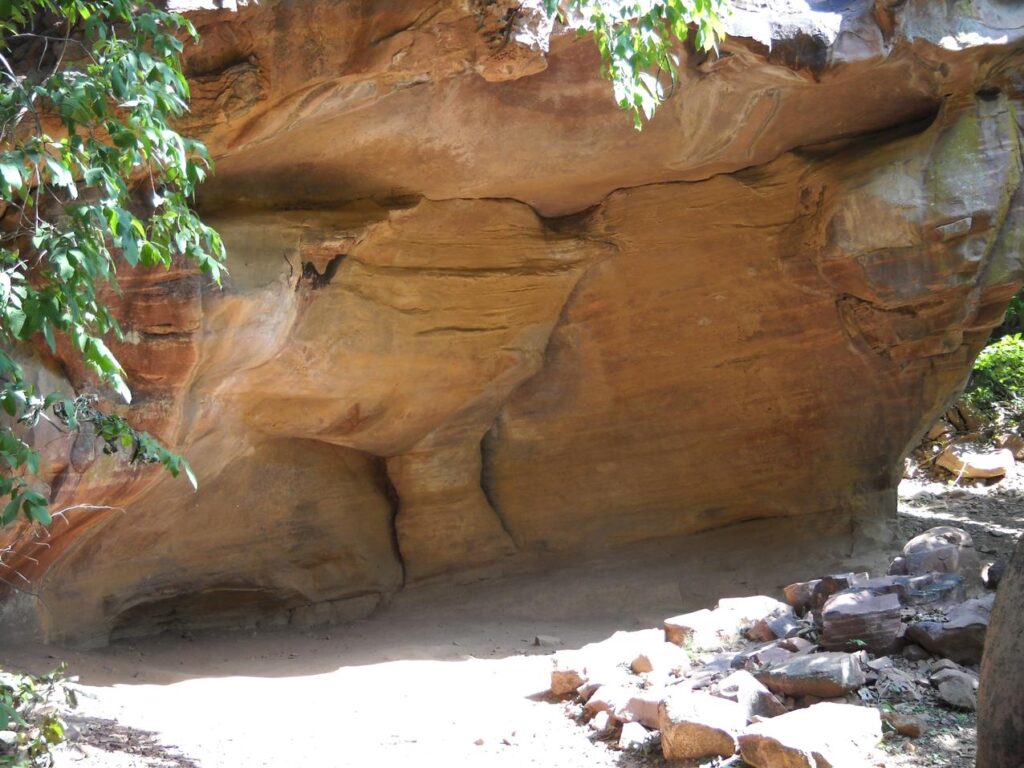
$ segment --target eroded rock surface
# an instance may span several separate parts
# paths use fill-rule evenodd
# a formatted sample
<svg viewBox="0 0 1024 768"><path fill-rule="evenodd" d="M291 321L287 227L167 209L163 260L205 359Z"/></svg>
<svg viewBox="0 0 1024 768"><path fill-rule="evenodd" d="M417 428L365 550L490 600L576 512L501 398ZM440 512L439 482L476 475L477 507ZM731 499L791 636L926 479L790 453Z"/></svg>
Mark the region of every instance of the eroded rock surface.
<svg viewBox="0 0 1024 768"><path fill-rule="evenodd" d="M541 29L531 11L504 3L398 1L381 8L322 0L268 0L257 6L193 12L204 40L187 55L195 102L187 127L209 141L218 167L199 204L228 244L230 276L219 291L188 271L134 275L123 281L127 339L118 349L136 391L133 418L186 453L199 473L200 491L98 453L87 436L70 442L42 432L52 499L59 508L99 501L120 509L71 508L44 546L23 533L9 561L47 603L11 602L48 637L91 641L167 627L340 617L368 611L406 583L469 571L595 555L625 545L768 517L788 518L797 532L862 529L893 510L901 457L946 405L1021 280L1022 197L1019 118L1024 10L997 2L827 3L740 2L721 58L688 57L678 92L639 135L614 104L591 43L559 28ZM84 373L41 358L37 376L88 387Z"/></svg>

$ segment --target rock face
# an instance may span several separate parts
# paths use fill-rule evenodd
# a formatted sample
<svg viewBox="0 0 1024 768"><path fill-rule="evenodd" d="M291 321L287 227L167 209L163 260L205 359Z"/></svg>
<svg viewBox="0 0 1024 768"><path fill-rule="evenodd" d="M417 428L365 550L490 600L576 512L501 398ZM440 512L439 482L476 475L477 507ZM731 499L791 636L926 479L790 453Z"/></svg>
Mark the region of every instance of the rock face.
<svg viewBox="0 0 1024 768"><path fill-rule="evenodd" d="M981 678L978 693L978 768L1019 768L1024 754L1024 689L1020 678L1021 660L1024 656L1024 613L1020 609L1024 595L1024 539L1018 543L999 589L991 618L991 631L987 638L981 669Z"/></svg>
<svg viewBox="0 0 1024 768"><path fill-rule="evenodd" d="M379 8L320 0L268 0L254 7L193 13L203 41L186 56L195 101L186 128L206 140L217 159L217 174L201 193L200 208L228 243L230 276L220 291L187 270L126 275L117 306L127 320L120 354L137 394L129 415L186 454L199 472L200 490L99 454L88 437L60 441L40 427L52 500L59 507L98 502L120 509L74 508L44 544L20 531L8 565L32 581L48 608L10 602L3 626L29 620L48 638L92 642L169 627L343 617L366 612L408 582L522 562L548 562L766 517L785 518L806 534L866 527L892 511L902 455L942 410L1024 276L1019 257L1024 216L1018 119L1024 10L998 1L820 4L804 10L769 0L740 1L721 58L689 56L678 92L639 135L613 103L591 42L556 28L552 37L508 3L397 0ZM69 388L90 386L80 370L40 357L37 373Z"/></svg>

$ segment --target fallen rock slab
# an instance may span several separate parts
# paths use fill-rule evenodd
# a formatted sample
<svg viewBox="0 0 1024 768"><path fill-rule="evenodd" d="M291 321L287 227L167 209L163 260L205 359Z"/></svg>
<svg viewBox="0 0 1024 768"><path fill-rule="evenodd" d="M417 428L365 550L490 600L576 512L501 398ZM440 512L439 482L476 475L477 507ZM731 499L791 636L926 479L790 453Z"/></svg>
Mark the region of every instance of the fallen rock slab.
<svg viewBox="0 0 1024 768"><path fill-rule="evenodd" d="M744 708L736 702L702 693L686 691L673 691L668 694L659 709L659 726L663 754L666 760L677 760L732 756L737 750L737 737L746 725L747 720Z"/></svg>
<svg viewBox="0 0 1024 768"><path fill-rule="evenodd" d="M797 697L814 696L823 699L839 697L866 684L866 676L860 665L848 653L826 652L797 657L757 673L755 677L773 693Z"/></svg>
<svg viewBox="0 0 1024 768"><path fill-rule="evenodd" d="M852 589L835 594L824 604L821 615L822 627L822 645L829 650L854 650L859 646L873 653L882 654L891 652L896 646L901 623L901 605L897 594L877 594L867 589Z"/></svg>
<svg viewBox="0 0 1024 768"><path fill-rule="evenodd" d="M983 597L967 601L950 609L946 614L946 622L930 621L918 621L909 625L906 632L907 640L916 643L935 654L960 663L978 664L981 660L990 615L996 595L990 594Z"/></svg>
<svg viewBox="0 0 1024 768"><path fill-rule="evenodd" d="M864 765L869 752L882 739L881 720L878 710L848 704L820 703L748 727L738 740L742 759L753 768L820 768Z"/></svg>
<svg viewBox="0 0 1024 768"><path fill-rule="evenodd" d="M958 477L973 479L997 478L1012 474L1015 466L1015 460L1013 452L1007 449L1002 449L989 453L974 452L950 445L940 453L935 463Z"/></svg>

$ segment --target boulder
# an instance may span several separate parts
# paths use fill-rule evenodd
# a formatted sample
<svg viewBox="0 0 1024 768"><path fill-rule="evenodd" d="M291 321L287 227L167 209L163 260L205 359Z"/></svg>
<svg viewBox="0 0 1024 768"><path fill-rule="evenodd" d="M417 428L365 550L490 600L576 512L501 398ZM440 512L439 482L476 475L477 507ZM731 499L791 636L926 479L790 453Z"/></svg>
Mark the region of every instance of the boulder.
<svg viewBox="0 0 1024 768"><path fill-rule="evenodd" d="M934 572L941 573L959 573L969 586L977 577L980 563L970 534L962 529L949 526L939 526L930 529L908 541L903 548L901 561L895 562L890 568L890 574L924 575Z"/></svg>
<svg viewBox="0 0 1024 768"><path fill-rule="evenodd" d="M847 653L827 652L800 656L756 673L755 677L774 693L793 697L814 696L823 699L837 697L859 688L866 683L866 676L860 665Z"/></svg>
<svg viewBox="0 0 1024 768"><path fill-rule="evenodd" d="M824 604L821 616L823 630L821 643L826 649L851 651L862 647L873 653L882 654L890 652L895 648L901 623L901 605L896 594L874 594L869 590L846 590L834 595Z"/></svg>
<svg viewBox="0 0 1024 768"><path fill-rule="evenodd" d="M903 548L903 555L906 560L908 574L915 575L937 572L942 573L955 573L973 565L977 555L975 551L972 537L963 529L950 526L936 526L911 539Z"/></svg>
<svg viewBox="0 0 1024 768"><path fill-rule="evenodd" d="M733 756L737 748L736 738L746 724L746 712L739 703L706 694L686 691L673 691L667 695L659 710L659 727L663 754L667 761Z"/></svg>
<svg viewBox="0 0 1024 768"><path fill-rule="evenodd" d="M976 479L997 478L1013 473L1015 465L1014 453L1007 449L1003 449L987 453L973 452L959 447L951 446L943 450L936 460L936 464L960 478Z"/></svg>
<svg viewBox="0 0 1024 768"><path fill-rule="evenodd" d="M911 738L918 738L925 732L925 724L922 718L914 715L898 712L883 712L881 716L884 722L888 723L895 732L901 735Z"/></svg>
<svg viewBox="0 0 1024 768"><path fill-rule="evenodd" d="M944 703L953 708L974 711L977 705L977 694L978 682L972 676L962 673L947 670L947 673L937 677L936 687L939 699Z"/></svg>
<svg viewBox="0 0 1024 768"><path fill-rule="evenodd" d="M748 721L756 717L768 718L777 716L786 712L784 705L761 683L751 674L743 669L731 674L718 683L716 692L718 696L735 701L743 707Z"/></svg>
<svg viewBox="0 0 1024 768"><path fill-rule="evenodd" d="M786 602L792 607L798 615L802 615L808 609L813 592L820 580L811 580L813 581L793 583L787 586L783 589Z"/></svg>
<svg viewBox="0 0 1024 768"><path fill-rule="evenodd" d="M882 738L881 717L876 709L852 705L833 703L819 703L749 726L739 738L740 754L744 761L753 768L850 768L868 764L867 758L873 748Z"/></svg>
<svg viewBox="0 0 1024 768"><path fill-rule="evenodd" d="M960 663L978 664L981 660L990 616L995 597L992 593L983 597L970 600L953 607L947 611L945 621L915 621L907 627L906 636L909 641L916 643L935 654Z"/></svg>
<svg viewBox="0 0 1024 768"><path fill-rule="evenodd" d="M553 657L550 690L556 696L563 696L573 693L584 684L586 677L586 666L581 656L577 654L555 654Z"/></svg>

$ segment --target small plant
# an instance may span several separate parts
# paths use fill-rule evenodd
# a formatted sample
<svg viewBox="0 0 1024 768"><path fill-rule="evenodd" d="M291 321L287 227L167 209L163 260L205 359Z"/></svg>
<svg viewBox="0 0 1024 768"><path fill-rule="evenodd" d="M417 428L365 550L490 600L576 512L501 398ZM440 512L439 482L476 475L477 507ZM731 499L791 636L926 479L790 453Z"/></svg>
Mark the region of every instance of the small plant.
<svg viewBox="0 0 1024 768"><path fill-rule="evenodd" d="M62 663L52 674L41 676L25 675L0 671L0 768L40 768L54 765L52 749L66 739L66 726L62 716L64 706L76 707L77 702L74 692L67 684L66 668Z"/></svg>

